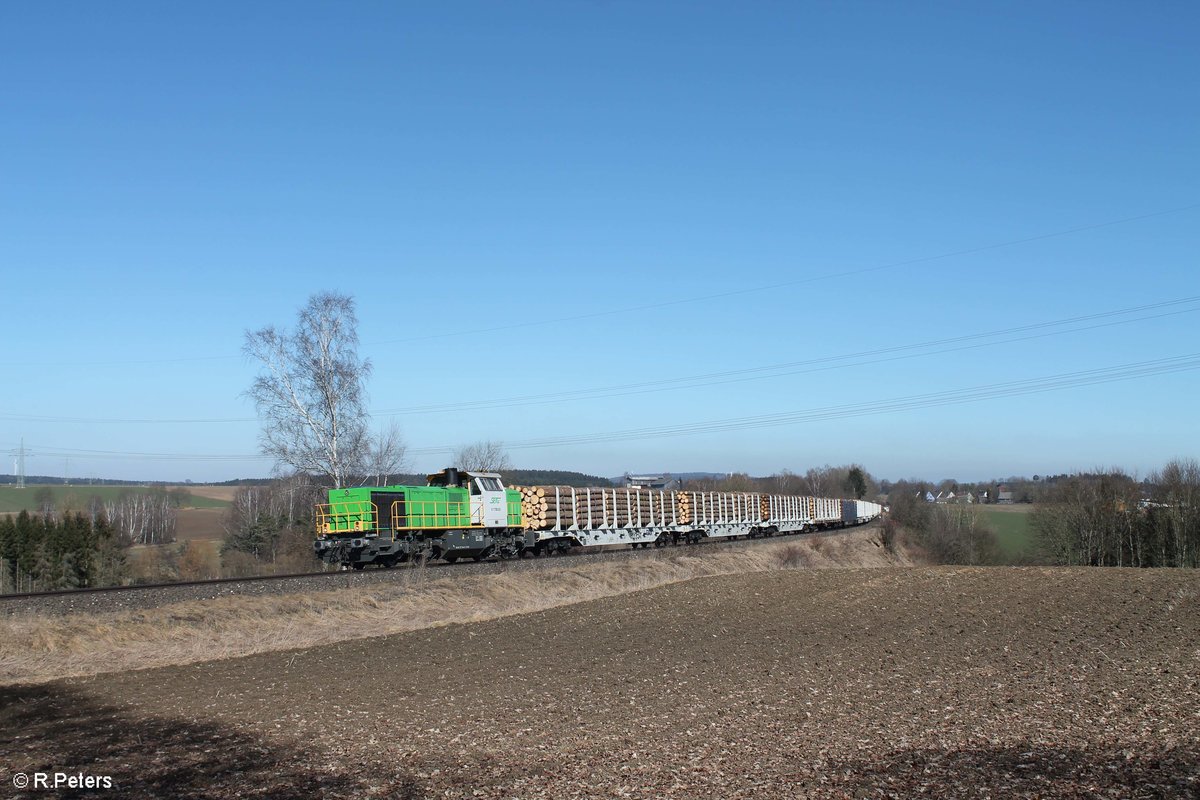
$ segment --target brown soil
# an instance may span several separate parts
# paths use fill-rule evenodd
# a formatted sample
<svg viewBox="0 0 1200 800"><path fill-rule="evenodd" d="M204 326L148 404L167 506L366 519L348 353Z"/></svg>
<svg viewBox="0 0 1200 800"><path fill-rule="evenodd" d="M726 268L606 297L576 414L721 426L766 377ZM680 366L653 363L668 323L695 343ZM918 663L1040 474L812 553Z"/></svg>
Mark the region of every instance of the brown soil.
<svg viewBox="0 0 1200 800"><path fill-rule="evenodd" d="M1200 580L1188 571L897 568L861 570L786 571L716 577L518 616L294 651L0 690L0 762L16 770L110 775L119 785L113 796L426 797L913 797L1192 797L1200 789Z"/></svg>
<svg viewBox="0 0 1200 800"><path fill-rule="evenodd" d="M192 539L223 539L225 532L221 523L222 517L226 513L224 509L181 509L177 511L176 537L180 542Z"/></svg>
<svg viewBox="0 0 1200 800"><path fill-rule="evenodd" d="M185 485L170 486L169 489L183 489L194 496L225 501L232 501L237 492L240 487L232 486L212 486L192 484L183 484Z"/></svg>

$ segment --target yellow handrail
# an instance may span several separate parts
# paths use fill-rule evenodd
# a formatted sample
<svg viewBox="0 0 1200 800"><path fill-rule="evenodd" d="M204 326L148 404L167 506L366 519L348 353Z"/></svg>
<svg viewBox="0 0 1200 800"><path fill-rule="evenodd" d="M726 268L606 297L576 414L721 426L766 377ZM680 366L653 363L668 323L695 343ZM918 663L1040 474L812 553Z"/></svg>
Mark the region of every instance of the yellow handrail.
<svg viewBox="0 0 1200 800"><path fill-rule="evenodd" d="M469 500L433 499L435 500L397 501L393 502L391 509L393 524L399 521L410 522L415 518L422 520L425 524L414 525L408 524L404 525L394 524L392 530L398 531L407 530L420 530L446 528L468 528L485 527L481 524L475 524L470 515ZM468 524L460 524L465 519Z"/></svg>
<svg viewBox="0 0 1200 800"><path fill-rule="evenodd" d="M374 503L367 501L351 501L338 503L318 504L316 511L316 530L318 536L358 532L373 532L377 530L378 510Z"/></svg>

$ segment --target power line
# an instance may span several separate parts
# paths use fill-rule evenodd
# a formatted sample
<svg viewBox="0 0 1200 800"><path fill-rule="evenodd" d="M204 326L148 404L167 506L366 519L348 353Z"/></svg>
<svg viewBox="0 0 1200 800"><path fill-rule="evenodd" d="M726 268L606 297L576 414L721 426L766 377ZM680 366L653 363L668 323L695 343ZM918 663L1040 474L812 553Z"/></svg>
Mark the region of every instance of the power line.
<svg viewBox="0 0 1200 800"><path fill-rule="evenodd" d="M1183 355L1046 376L859 403L844 404L808 409L663 426L656 426L586 434L564 435L506 443L508 449L532 449L675 437L720 432L784 426L907 411L977 402L1006 397L1031 395L1122 381L1127 381L1200 369L1200 352ZM161 453L125 453L116 451L76 450L38 446L45 454L78 458L129 458L177 461L266 461L270 458L260 455L233 455ZM409 454L423 455L453 452L454 445L409 448Z"/></svg>
<svg viewBox="0 0 1200 800"><path fill-rule="evenodd" d="M984 334L862 352L752 368L618 386L532 395L501 400L462 401L457 403L372 411L377 415L432 413L541 405L573 400L610 398L684 389L708 388L713 386L880 364L889 362L958 352L1087 331L1196 312L1200 307L1183 310L1032 335L916 353L842 363L831 363L857 358L931 346L939 343L961 341L998 334ZM810 366L806 369L792 369L800 366ZM746 374L764 372L772 374Z"/></svg>
<svg viewBox="0 0 1200 800"><path fill-rule="evenodd" d="M176 461L201 461L218 462L241 461L272 461L271 457L258 454L198 454L142 452L97 450L38 446L43 456L50 457L69 457L74 459L101 460L117 459L123 460Z"/></svg>
<svg viewBox="0 0 1200 800"><path fill-rule="evenodd" d="M828 273L771 284L673 300L549 319L542 319L485 328L461 330L417 337L378 341L373 344L394 344L420 342L457 336L485 334L544 325L574 322L627 313L645 311L763 292L845 277L851 277L1020 245L1182 212L1200 208L1199 203L1186 206L1077 227L1028 237L894 262L876 266Z"/></svg>
<svg viewBox="0 0 1200 800"><path fill-rule="evenodd" d="M371 410L371 414L376 416L442 413L551 404L576 400L600 399L676 390L703 388L721 385L872 365L900 360L938 355L1141 322L1200 311L1200 307L1178 310L1179 306L1200 303L1199 295L1131 307L1034 323L1002 329L843 354L768 365L657 380L493 399ZM32 422L96 424L215 424L256 422L258 418L94 418L42 416L0 412L1 420ZM1116 317L1141 312L1173 308L1177 310L1124 320L1113 321L980 343L979 340ZM966 342L976 343L926 352L893 355L932 347ZM863 360L873 356L885 357Z"/></svg>
<svg viewBox="0 0 1200 800"><path fill-rule="evenodd" d="M870 402L669 426L650 427L592 434L570 435L507 443L506 448L527 449L670 437L725 431L772 427L872 415L975 402L1003 397L1035 394L1200 369L1200 352L1187 355L1069 373ZM410 448L412 454L443 453L453 447Z"/></svg>
<svg viewBox="0 0 1200 800"><path fill-rule="evenodd" d="M1200 203L1188 205L1040 234L869 267L833 272L786 281L640 305L608 309L556 318L543 318L505 325L473 329L463 329L417 337L382 340L366 343L367 347L428 341L460 336L475 335L539 326L566 323L690 304L775 290L840 278L857 276L1047 240L1189 211L1200 208ZM48 362L0 362L0 367L46 367L116 366L174 364L237 359L242 355L213 355L160 359Z"/></svg>

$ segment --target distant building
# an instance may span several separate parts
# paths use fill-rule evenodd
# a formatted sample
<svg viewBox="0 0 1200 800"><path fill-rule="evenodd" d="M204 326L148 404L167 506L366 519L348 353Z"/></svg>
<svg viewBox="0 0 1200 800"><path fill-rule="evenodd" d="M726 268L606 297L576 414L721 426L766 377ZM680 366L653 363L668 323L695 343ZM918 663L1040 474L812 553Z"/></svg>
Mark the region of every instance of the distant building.
<svg viewBox="0 0 1200 800"><path fill-rule="evenodd" d="M633 475L626 473L622 479L622 485L627 488L637 488L671 490L682 488L681 480L672 478L669 474L655 475Z"/></svg>
<svg viewBox="0 0 1200 800"><path fill-rule="evenodd" d="M997 504L1013 504L1013 493L1006 485L1002 485L997 488Z"/></svg>

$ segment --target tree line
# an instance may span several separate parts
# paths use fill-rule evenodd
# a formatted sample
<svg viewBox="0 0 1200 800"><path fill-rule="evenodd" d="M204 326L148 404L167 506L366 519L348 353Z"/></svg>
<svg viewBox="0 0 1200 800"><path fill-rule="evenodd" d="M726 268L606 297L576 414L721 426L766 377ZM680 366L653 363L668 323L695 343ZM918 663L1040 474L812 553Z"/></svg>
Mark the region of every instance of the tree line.
<svg viewBox="0 0 1200 800"><path fill-rule="evenodd" d="M190 497L186 491L157 488L142 492L128 491L108 500L95 494L82 502L74 496L59 499L49 487L41 487L33 495L35 510L0 517L0 592L23 592L118 585L134 581L161 579L161 570L149 575L136 568L128 556L128 549L135 545L158 545L174 542L178 507Z"/></svg>
<svg viewBox="0 0 1200 800"><path fill-rule="evenodd" d="M714 491L747 492L855 499L874 498L879 494L879 483L861 464L850 464L833 466L827 465L811 468L802 474L796 473L786 468L775 474L763 477L753 477L745 473L734 473L718 478L698 478L685 481L682 488L691 491Z"/></svg>
<svg viewBox="0 0 1200 800"><path fill-rule="evenodd" d="M243 487L235 495L223 519L225 534L220 550L222 575L229 577L239 577L280 572L310 571L319 566L314 557L312 545L315 534L314 508L317 504L326 502L328 489L312 481L307 476L299 475L264 485Z"/></svg>
<svg viewBox="0 0 1200 800"><path fill-rule="evenodd" d="M915 545L929 560L940 564L987 565L1000 563L1000 551L996 535L975 506L929 503L924 500L924 492L914 490L912 483L900 482L888 496L888 515L884 522L885 541L891 542L901 538L906 545Z"/></svg>
<svg viewBox="0 0 1200 800"><path fill-rule="evenodd" d="M23 510L16 515L0 518L0 593L26 592L114 585L122 583L126 575L126 559L118 532L102 514L92 517L79 512L58 517Z"/></svg>
<svg viewBox="0 0 1200 800"><path fill-rule="evenodd" d="M1118 469L1103 472L1059 477L1041 495L1032 514L1031 522L1046 562L1059 565L1158 567L1200 567L1200 465L1193 459L1174 460L1140 481Z"/></svg>

